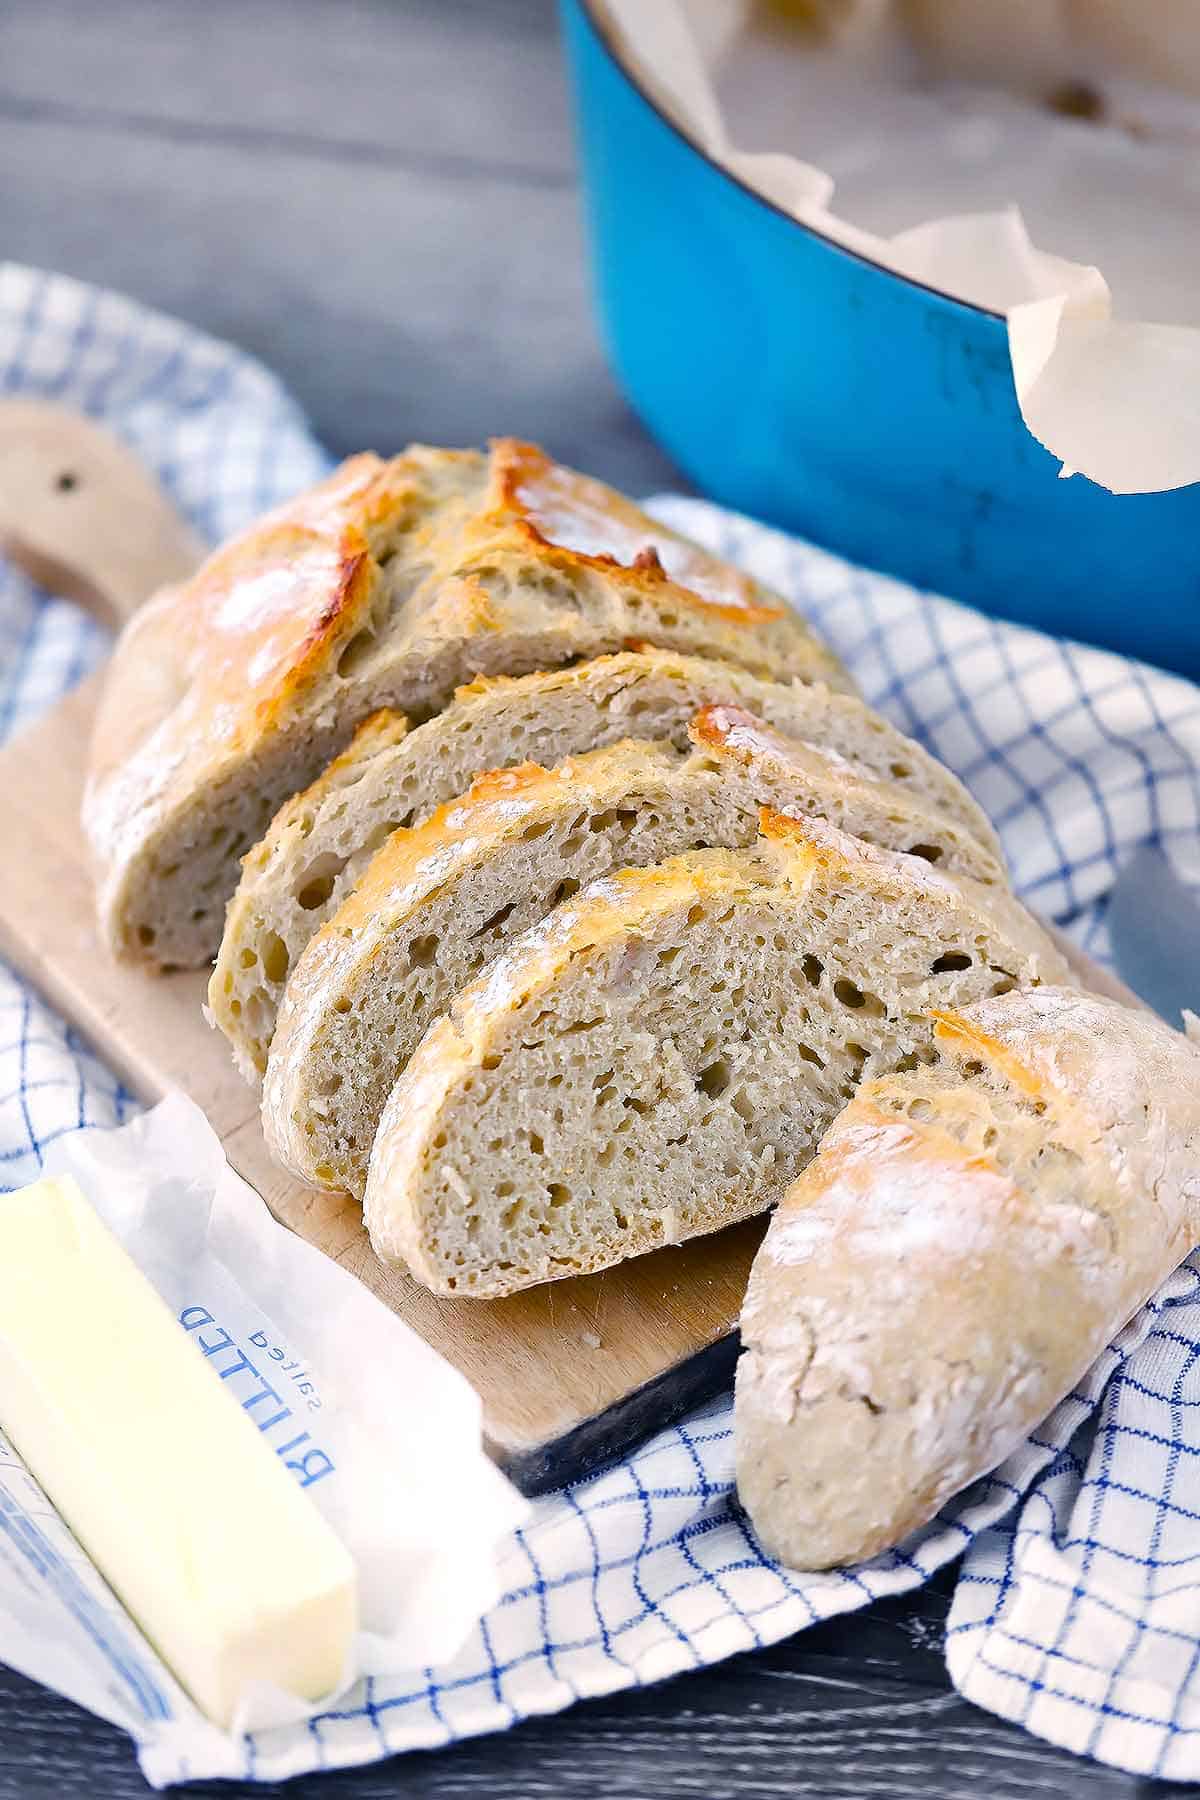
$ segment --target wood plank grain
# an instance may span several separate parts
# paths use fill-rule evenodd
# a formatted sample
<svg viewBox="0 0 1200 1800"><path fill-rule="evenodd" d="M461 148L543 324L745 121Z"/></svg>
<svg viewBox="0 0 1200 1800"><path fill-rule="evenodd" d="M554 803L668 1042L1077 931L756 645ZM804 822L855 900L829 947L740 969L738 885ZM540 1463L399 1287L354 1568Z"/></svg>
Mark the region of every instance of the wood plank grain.
<svg viewBox="0 0 1200 1800"><path fill-rule="evenodd" d="M1200 1788L1147 1783L1067 1755L970 1706L948 1688L940 1648L953 1573L947 1571L924 1591L825 1623L782 1645L655 1686L580 1704L564 1714L525 1722L508 1733L333 1776L318 1774L252 1790L264 1800L390 1800L399 1793L421 1800L667 1800L1035 1800L1130 1800L1153 1793L1197 1800ZM0 1800L82 1800L100 1792L109 1800L137 1800L146 1792L126 1739L111 1727L11 1674L0 1671L0 1707L7 1725L0 1751ZM179 1792L219 1800L231 1791L227 1783L196 1783Z"/></svg>
<svg viewBox="0 0 1200 1800"><path fill-rule="evenodd" d="M0 7L0 121L5 149L0 205L4 255L125 290L260 354L290 386L331 451L394 450L410 439L465 445L505 432L542 440L554 454L639 493L682 484L678 472L638 426L608 373L592 321L553 0L441 0L437 7L384 0L267 0L197 9L187 0L29 1Z"/></svg>

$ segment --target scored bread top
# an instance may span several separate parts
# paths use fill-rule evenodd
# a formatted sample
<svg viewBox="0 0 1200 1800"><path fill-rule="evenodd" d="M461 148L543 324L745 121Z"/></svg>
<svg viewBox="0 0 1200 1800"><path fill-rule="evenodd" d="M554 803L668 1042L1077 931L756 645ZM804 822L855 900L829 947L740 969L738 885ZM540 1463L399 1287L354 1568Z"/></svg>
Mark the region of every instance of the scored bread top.
<svg viewBox="0 0 1200 1800"><path fill-rule="evenodd" d="M102 870L101 914L112 947L170 962L175 951L216 950L220 910L236 882L236 860L286 796L314 777L366 713L384 704L427 717L471 674L542 666L618 648L636 636L722 657L765 675L821 680L850 689L848 675L786 603L750 578L664 528L601 484L558 467L532 446L500 439L488 455L416 447L387 463L370 454L354 458L313 491L281 507L213 555L189 582L156 596L130 623L115 649L93 739L83 819ZM229 884L184 931L170 915L184 908L201 872L179 873L179 864L221 832L214 884ZM138 905L149 874L168 883L152 908ZM150 854L153 872L131 866Z"/></svg>

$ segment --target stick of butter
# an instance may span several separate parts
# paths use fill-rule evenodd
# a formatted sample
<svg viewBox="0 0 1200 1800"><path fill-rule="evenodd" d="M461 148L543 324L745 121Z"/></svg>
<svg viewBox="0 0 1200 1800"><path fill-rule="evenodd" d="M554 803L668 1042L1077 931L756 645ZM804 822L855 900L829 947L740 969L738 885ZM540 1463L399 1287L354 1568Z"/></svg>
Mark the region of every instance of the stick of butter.
<svg viewBox="0 0 1200 1800"><path fill-rule="evenodd" d="M309 1701L328 1693L341 1679L357 1623L357 1582L351 1556L72 1180L46 1180L0 1197L0 1424L91 1559L206 1716L228 1728L245 1684L262 1680Z"/></svg>

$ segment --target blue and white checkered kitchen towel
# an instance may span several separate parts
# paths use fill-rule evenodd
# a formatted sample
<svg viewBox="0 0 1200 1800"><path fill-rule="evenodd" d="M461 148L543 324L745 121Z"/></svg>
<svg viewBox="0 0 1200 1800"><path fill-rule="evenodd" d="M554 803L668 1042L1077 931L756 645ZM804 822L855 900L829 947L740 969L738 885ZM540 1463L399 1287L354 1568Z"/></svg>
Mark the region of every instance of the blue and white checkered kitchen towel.
<svg viewBox="0 0 1200 1800"><path fill-rule="evenodd" d="M1051 1740L1139 1773L1200 1780L1200 1261L1191 1260L1029 1441L899 1550L854 1570L803 1578L765 1559L737 1508L732 1486L731 1402L725 1398L599 1476L541 1501L503 1554L502 1596L452 1665L369 1682L312 1725L245 1739L228 1767L184 1770L156 1752L149 1726L139 1751L154 1782L218 1773L269 1779L446 1742L724 1658L916 1584L965 1551L948 1630L949 1673L964 1695ZM1098 958L1106 954L1105 905L1117 868L1140 844L1160 843L1184 878L1200 883L1200 690L1122 659L992 621L693 500L667 499L656 510L788 593L846 660L870 700L962 774L999 825L1020 892ZM318 475L326 461L278 383L246 357L122 299L55 277L0 264L0 389L53 398L97 414L142 454L202 533L218 538ZM65 1132L119 1123L134 1107L118 1083L26 985L0 969L0 1151L5 1186L34 1178L44 1146ZM103 635L67 604L49 600L0 564L0 733L29 721L103 656Z"/></svg>

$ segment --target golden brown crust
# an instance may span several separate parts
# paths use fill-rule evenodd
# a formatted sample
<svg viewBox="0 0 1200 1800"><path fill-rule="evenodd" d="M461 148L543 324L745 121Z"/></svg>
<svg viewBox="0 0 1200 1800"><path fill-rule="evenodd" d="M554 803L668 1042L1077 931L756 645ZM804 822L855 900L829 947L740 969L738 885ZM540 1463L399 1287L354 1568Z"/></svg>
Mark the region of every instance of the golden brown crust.
<svg viewBox="0 0 1200 1800"><path fill-rule="evenodd" d="M746 575L682 539L673 560L674 578L663 565L661 549L647 539L648 519L641 509L601 483L555 463L534 445L510 438L491 442L496 524L508 524L559 568L588 567L619 575L627 588L658 594L672 588L683 602L701 606L736 622L748 624L785 617L785 607L765 602L762 589ZM580 543L598 546L588 551ZM626 647L641 648L631 640Z"/></svg>
<svg viewBox="0 0 1200 1800"><path fill-rule="evenodd" d="M110 943L125 952L153 942L156 961L192 960L217 948L220 910L236 883L236 855L285 799L316 776L366 712L383 704L428 717L473 673L518 672L610 652L639 630L669 646L716 656L767 675L853 687L844 671L787 607L749 578L659 525L601 484L558 467L532 446L500 439L488 456L415 447L388 464L364 454L215 553L191 581L153 600L126 631L115 652L92 747L84 819L101 867L101 914ZM201 911L185 888L203 889Z"/></svg>
<svg viewBox="0 0 1200 1800"><path fill-rule="evenodd" d="M232 745L266 727L321 658L324 645L361 603L369 556L361 519L382 465L373 455L362 455L343 464L326 482L272 513L210 556L189 582L158 597L135 619L126 639L138 653L128 658L135 693L137 665L149 659L172 669L180 748L198 758L208 753L208 719L227 708L222 733ZM93 748L91 776L97 782L119 766L144 733L144 719L129 714L127 686L112 684ZM146 675L161 693L160 669L150 668Z"/></svg>

